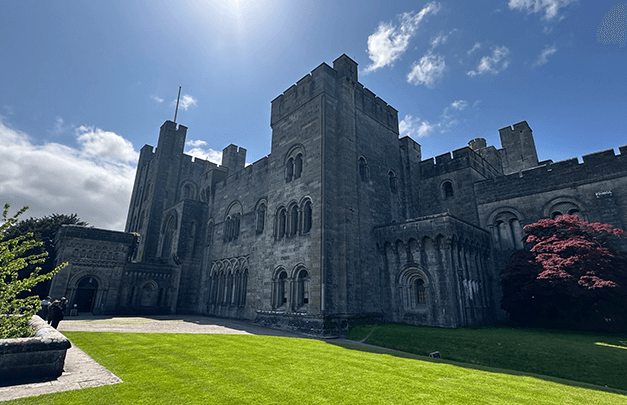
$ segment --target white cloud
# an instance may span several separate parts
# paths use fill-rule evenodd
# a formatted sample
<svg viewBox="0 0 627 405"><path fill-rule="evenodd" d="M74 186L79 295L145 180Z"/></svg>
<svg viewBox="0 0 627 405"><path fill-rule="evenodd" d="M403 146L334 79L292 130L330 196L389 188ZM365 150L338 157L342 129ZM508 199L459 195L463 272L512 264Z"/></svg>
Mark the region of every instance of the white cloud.
<svg viewBox="0 0 627 405"><path fill-rule="evenodd" d="M404 13L399 16L401 21L400 26L396 26L390 22L384 23L380 23L375 32L368 37L368 49L369 57L373 63L365 69L366 72L373 71L386 66L391 65L406 51L409 45L409 41L415 34L421 21L429 14L435 14L440 10L440 5L434 2L430 2L421 10L417 13Z"/></svg>
<svg viewBox="0 0 627 405"><path fill-rule="evenodd" d="M77 136L77 140L81 147L83 154L92 157L97 157L111 162L124 163L136 163L138 159L138 153L135 151L131 142L112 132L104 131L98 128L81 126L75 130Z"/></svg>
<svg viewBox="0 0 627 405"><path fill-rule="evenodd" d="M461 110L460 111L467 107L468 104L467 101L463 100L457 100L452 103L451 102L451 107L457 110Z"/></svg>
<svg viewBox="0 0 627 405"><path fill-rule="evenodd" d="M222 155L222 151L217 151L206 147L208 142L201 140L190 140L185 143L189 148L183 153L185 153L194 157L210 161L217 164L221 164Z"/></svg>
<svg viewBox="0 0 627 405"><path fill-rule="evenodd" d="M164 100L164 99L159 97L155 95L154 95L150 97L158 103L162 103Z"/></svg>
<svg viewBox="0 0 627 405"><path fill-rule="evenodd" d="M135 176L135 167L126 161L131 155L128 148L129 142L116 134L96 129L88 129L79 135L92 134L102 135L89 135L79 142L80 148L73 148L56 143L34 144L26 133L14 129L6 125L0 118L0 159L3 169L3 174L0 178L0 189L1 203L9 203L16 210L24 206L30 207L23 218L45 216L53 213L68 214L75 213L83 220L94 226L108 229L123 230ZM120 145L126 145L120 150Z"/></svg>
<svg viewBox="0 0 627 405"><path fill-rule="evenodd" d="M509 9L527 10L528 14L541 12L545 13L542 19L551 20L557 16L560 8L562 8L575 1L576 0L509 0Z"/></svg>
<svg viewBox="0 0 627 405"><path fill-rule="evenodd" d="M434 38L430 41L431 46L431 50L440 45L444 45L447 41L449 36L455 32L459 30L455 28L455 29L451 30L448 34L440 34Z"/></svg>
<svg viewBox="0 0 627 405"><path fill-rule="evenodd" d="M443 76L446 65L444 57L440 55L435 55L431 53L426 53L418 62L414 62L412 69L407 76L407 82L417 85L423 85L432 88L440 81Z"/></svg>
<svg viewBox="0 0 627 405"><path fill-rule="evenodd" d="M475 76L475 75L488 73L496 74L506 69L509 65L509 61L507 58L510 52L509 49L504 46L494 48L491 56L484 56L480 61L476 69L477 70L466 72L470 76Z"/></svg>
<svg viewBox="0 0 627 405"><path fill-rule="evenodd" d="M548 56L549 56L557 52L557 49L555 45L551 45L553 46L546 46L545 48L538 57L536 61L532 64L532 67L542 66L548 62Z"/></svg>
<svg viewBox="0 0 627 405"><path fill-rule="evenodd" d="M62 133L69 129L69 126L64 125L64 120L60 117L56 117L52 130L48 131L55 135L61 134Z"/></svg>
<svg viewBox="0 0 627 405"><path fill-rule="evenodd" d="M180 109L186 110L190 107L193 106L197 106L197 99L196 99L192 96L188 94L184 94L180 99L179 106ZM176 104L176 100L173 101L173 106L177 105Z"/></svg>
<svg viewBox="0 0 627 405"><path fill-rule="evenodd" d="M436 128L427 121L421 121L419 117L414 118L410 115L406 115L404 119L399 122L399 129L400 135L405 136L409 136L413 138L420 138L428 136Z"/></svg>
<svg viewBox="0 0 627 405"><path fill-rule="evenodd" d="M481 44L480 42L476 42L473 46L468 52L467 50L467 55L471 55L476 50L481 48Z"/></svg>
<svg viewBox="0 0 627 405"><path fill-rule="evenodd" d="M440 117L440 120L437 125L441 132L443 133L458 123L458 120L453 116L457 114L455 111L450 111L453 110L461 111L466 108L468 104L466 100L457 100L452 102L449 106L445 107Z"/></svg>

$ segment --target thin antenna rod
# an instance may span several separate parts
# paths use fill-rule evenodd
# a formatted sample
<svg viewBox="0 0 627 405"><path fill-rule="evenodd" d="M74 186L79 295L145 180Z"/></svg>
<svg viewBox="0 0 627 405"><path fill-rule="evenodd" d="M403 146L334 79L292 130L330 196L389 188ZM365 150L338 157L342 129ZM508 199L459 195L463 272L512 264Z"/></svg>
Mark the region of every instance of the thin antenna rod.
<svg viewBox="0 0 627 405"><path fill-rule="evenodd" d="M177 98L176 111L175 109L174 123L176 123L177 116L179 104L181 90L181 86L179 86L179 89Z"/></svg>

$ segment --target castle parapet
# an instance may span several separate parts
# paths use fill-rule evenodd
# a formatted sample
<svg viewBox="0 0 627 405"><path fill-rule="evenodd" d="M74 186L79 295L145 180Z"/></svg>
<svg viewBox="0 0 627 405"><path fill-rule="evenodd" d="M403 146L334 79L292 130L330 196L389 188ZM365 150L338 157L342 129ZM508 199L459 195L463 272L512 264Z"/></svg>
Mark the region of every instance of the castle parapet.
<svg viewBox="0 0 627 405"><path fill-rule="evenodd" d="M491 178L501 175L500 171L492 165L484 158L469 147L465 147L454 150L452 153L448 152L420 162L421 178L429 178L467 168L472 168L487 178Z"/></svg>
<svg viewBox="0 0 627 405"><path fill-rule="evenodd" d="M355 87L355 104L356 108L398 134L398 112L396 109L389 105L382 99L376 96L373 92L366 88L361 83L357 83Z"/></svg>
<svg viewBox="0 0 627 405"><path fill-rule="evenodd" d="M619 148L620 154L616 155L613 150L606 150L583 156L583 163L579 163L578 158L572 158L567 160L550 163L540 166L476 183L477 203L485 203L533 193L540 187L547 191L580 185L618 177L627 176L627 145Z"/></svg>
<svg viewBox="0 0 627 405"><path fill-rule="evenodd" d="M357 81L358 76L356 63L345 54L334 61L334 68L324 63L320 65L310 73L288 88L285 92L274 99L271 103L271 127L283 118L291 113L304 104L322 93L326 93L335 97L339 82L343 84L342 80L348 80L349 85L354 87L354 93L355 107L367 115L394 131L398 134L398 112L384 101Z"/></svg>

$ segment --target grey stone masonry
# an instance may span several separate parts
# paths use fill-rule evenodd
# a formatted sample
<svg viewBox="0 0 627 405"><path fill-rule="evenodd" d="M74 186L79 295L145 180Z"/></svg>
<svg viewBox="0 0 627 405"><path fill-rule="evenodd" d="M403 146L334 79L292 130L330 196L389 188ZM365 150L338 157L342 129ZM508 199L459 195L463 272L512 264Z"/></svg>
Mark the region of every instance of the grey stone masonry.
<svg viewBox="0 0 627 405"><path fill-rule="evenodd" d="M622 227L627 226L627 147L621 147L618 155L611 150L561 162L538 161L532 130L526 121L499 129L501 148L488 144L484 138L474 138L464 147L424 160L418 142L399 133L398 111L358 81L358 64L344 54L330 65L322 63L271 101L270 125L272 130L269 155L247 166L245 148L231 144L223 150L221 166L183 153L188 128L167 120L161 127L156 149L146 144L141 151L124 234L98 230L79 235L60 232L58 249L67 255L71 245L96 245L126 253L113 261L69 257L71 265L53 281L55 295L64 294L90 311L139 314L182 313L251 320L263 325L318 334L342 334L351 318L357 317L447 327L486 323L501 319L499 273L513 251L522 248L523 226L542 218L569 214Z"/></svg>

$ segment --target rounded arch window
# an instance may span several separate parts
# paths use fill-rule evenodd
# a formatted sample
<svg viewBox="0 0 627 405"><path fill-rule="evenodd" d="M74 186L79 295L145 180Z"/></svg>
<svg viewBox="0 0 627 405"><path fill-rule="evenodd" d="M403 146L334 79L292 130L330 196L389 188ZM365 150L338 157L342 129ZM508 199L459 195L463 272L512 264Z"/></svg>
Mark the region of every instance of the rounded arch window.
<svg viewBox="0 0 627 405"><path fill-rule="evenodd" d="M305 152L304 148L301 144L297 144L291 147L285 158L285 178L286 184L301 177L303 170Z"/></svg>
<svg viewBox="0 0 627 405"><path fill-rule="evenodd" d="M311 230L312 224L312 204L309 200L305 202L303 210L303 228L302 232L303 234L307 233Z"/></svg>
<svg viewBox="0 0 627 405"><path fill-rule="evenodd" d="M361 156L358 160L359 171L360 181L363 182L367 182L369 179L369 168L366 160L365 157Z"/></svg>
<svg viewBox="0 0 627 405"><path fill-rule="evenodd" d="M282 270L278 275L276 283L276 287L275 292L276 292L275 307L282 307L286 305L288 300L288 287L287 278L288 276L286 271Z"/></svg>
<svg viewBox="0 0 627 405"><path fill-rule="evenodd" d="M290 209L289 214L289 236L296 236L298 233L298 223L299 217L298 206L294 204Z"/></svg>
<svg viewBox="0 0 627 405"><path fill-rule="evenodd" d="M580 219L584 219L580 209L578 205L572 202L560 202L560 203L553 205L549 211L551 219L555 219L563 215L577 215Z"/></svg>
<svg viewBox="0 0 627 405"><path fill-rule="evenodd" d="M296 307L302 307L309 303L309 275L307 270L303 269L298 272L297 280L296 303Z"/></svg>
<svg viewBox="0 0 627 405"><path fill-rule="evenodd" d="M514 212L508 211L503 211L494 216L493 225L494 238L497 248L501 250L519 250L524 248L523 243L524 235L519 217Z"/></svg>
<svg viewBox="0 0 627 405"><path fill-rule="evenodd" d="M394 171L390 170L388 174L389 176L389 183L390 191L395 195L398 191L398 184L397 177Z"/></svg>
<svg viewBox="0 0 627 405"><path fill-rule="evenodd" d="M426 302L425 285L424 281L420 278L416 278L414 282L413 283L413 291L415 304L418 305L425 304Z"/></svg>
<svg viewBox="0 0 627 405"><path fill-rule="evenodd" d="M284 237L286 232L287 216L286 208L282 207L278 209L276 217L276 238L279 239Z"/></svg>
<svg viewBox="0 0 627 405"><path fill-rule="evenodd" d="M267 210L265 201L262 201L262 202L258 204L256 211L256 220L255 225L256 233L260 235L263 231L265 226L265 220L266 212Z"/></svg>
<svg viewBox="0 0 627 405"><path fill-rule="evenodd" d="M453 185L451 181L447 181L443 182L441 187L442 189L442 194L444 199L449 199L454 197Z"/></svg>
<svg viewBox="0 0 627 405"><path fill-rule="evenodd" d="M294 179L297 179L301 177L303 161L302 156L302 154L297 154L294 160Z"/></svg>
<svg viewBox="0 0 627 405"><path fill-rule="evenodd" d="M289 158L286 164L285 171L285 175L286 183L290 183L293 179L294 171L294 160L293 158Z"/></svg>
<svg viewBox="0 0 627 405"><path fill-rule="evenodd" d="M428 284L428 279L426 273L421 269L413 267L405 270L401 273L399 280L399 286L401 287L402 295L402 301L403 307L407 310L413 310L421 312L427 310L429 301Z"/></svg>

